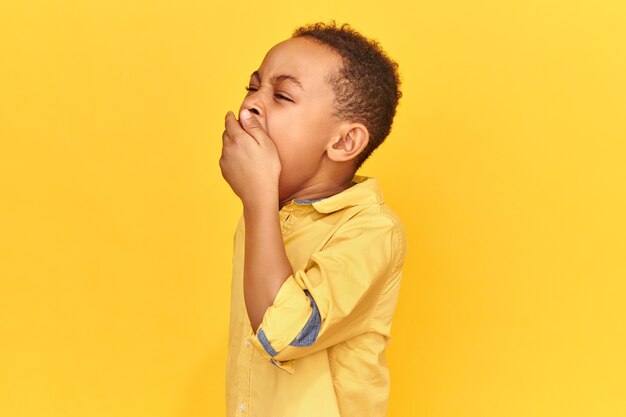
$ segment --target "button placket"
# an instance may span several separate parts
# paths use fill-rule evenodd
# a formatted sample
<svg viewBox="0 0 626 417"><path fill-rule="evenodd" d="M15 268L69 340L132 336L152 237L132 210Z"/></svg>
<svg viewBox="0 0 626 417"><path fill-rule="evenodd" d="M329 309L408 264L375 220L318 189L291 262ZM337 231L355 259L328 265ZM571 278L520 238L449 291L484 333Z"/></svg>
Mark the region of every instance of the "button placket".
<svg viewBox="0 0 626 417"><path fill-rule="evenodd" d="M281 231L283 236L285 236L291 229L293 225L296 220L296 216L294 216L294 214L290 212L286 212L282 217L281 215Z"/></svg>
<svg viewBox="0 0 626 417"><path fill-rule="evenodd" d="M236 416L240 417L244 417L248 415L248 409L246 405L250 399L250 391L251 365L253 358L253 349L250 349L251 344L247 338L244 338L244 341L240 349L238 368L239 368L238 377L238 386L239 388L237 398L237 405ZM247 329L243 329L245 334Z"/></svg>

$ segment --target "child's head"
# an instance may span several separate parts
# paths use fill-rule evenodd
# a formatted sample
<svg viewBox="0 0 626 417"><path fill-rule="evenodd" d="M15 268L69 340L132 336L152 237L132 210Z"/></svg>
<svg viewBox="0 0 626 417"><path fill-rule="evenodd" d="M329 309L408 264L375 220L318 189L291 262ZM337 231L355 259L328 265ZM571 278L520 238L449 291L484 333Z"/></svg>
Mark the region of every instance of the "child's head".
<svg viewBox="0 0 626 417"><path fill-rule="evenodd" d="M400 95L397 64L388 58L376 42L367 39L347 25L340 26L318 23L296 29L291 38L276 45L268 52L258 70L253 72L241 109L249 109L259 121L276 145L282 165L280 182L281 196L288 196L331 177L344 177L349 178L373 151L389 134Z"/></svg>
<svg viewBox="0 0 626 417"><path fill-rule="evenodd" d="M369 133L369 143L356 159L356 170L362 164L390 133L398 102L401 96L397 63L390 59L377 42L366 38L346 24L338 27L333 23L326 25L322 23L311 24L294 30L293 37L307 37L315 39L331 47L341 56L342 62L340 70L329 81L335 95L335 113L339 119L362 122L367 128Z"/></svg>

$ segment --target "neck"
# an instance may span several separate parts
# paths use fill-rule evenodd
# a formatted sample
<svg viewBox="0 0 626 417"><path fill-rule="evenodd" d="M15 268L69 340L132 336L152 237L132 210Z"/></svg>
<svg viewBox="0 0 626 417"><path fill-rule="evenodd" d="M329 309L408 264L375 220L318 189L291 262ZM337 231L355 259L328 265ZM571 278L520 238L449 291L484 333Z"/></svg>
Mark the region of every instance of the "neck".
<svg viewBox="0 0 626 417"><path fill-rule="evenodd" d="M353 176L341 181L321 181L308 184L280 200L280 208L288 204L294 199L303 200L309 200L329 197L339 193L351 187L352 185L352 180Z"/></svg>

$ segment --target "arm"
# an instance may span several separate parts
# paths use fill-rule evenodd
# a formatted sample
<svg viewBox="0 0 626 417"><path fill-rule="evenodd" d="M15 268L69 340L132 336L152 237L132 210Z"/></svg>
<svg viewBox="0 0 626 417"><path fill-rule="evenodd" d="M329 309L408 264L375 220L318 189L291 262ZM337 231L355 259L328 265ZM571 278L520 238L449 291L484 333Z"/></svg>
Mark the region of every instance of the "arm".
<svg viewBox="0 0 626 417"><path fill-rule="evenodd" d="M247 311L253 330L257 329L267 308L271 306L280 288L284 282L293 272L285 251L276 205L276 200L254 204L244 204L245 238L244 281L244 297Z"/></svg>
<svg viewBox="0 0 626 417"><path fill-rule="evenodd" d="M243 110L239 123L232 112L227 113L223 137L223 146L220 164L223 176L243 203L245 227L244 288L244 297L247 311L252 327L256 331L266 310L271 306L281 285L293 272L286 254L281 232L278 213L278 179L281 167L276 149L272 141L263 130L258 121L254 119L248 111Z"/></svg>
<svg viewBox="0 0 626 417"><path fill-rule="evenodd" d="M367 333L387 337L391 318L395 305L402 273L402 266L406 253L406 238L399 220L371 209L353 216L334 230L325 245L311 255L307 263L285 280L273 303L267 310L255 335L249 335L249 339L264 357L282 362L300 358Z"/></svg>

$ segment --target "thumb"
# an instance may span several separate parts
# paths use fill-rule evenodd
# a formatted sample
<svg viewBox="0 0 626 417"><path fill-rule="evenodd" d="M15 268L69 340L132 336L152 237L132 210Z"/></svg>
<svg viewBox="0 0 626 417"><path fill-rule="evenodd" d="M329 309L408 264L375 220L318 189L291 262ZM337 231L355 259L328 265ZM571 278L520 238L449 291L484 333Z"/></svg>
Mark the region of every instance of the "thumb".
<svg viewBox="0 0 626 417"><path fill-rule="evenodd" d="M248 109L243 109L240 113L240 120L241 124L245 131L253 137L259 143L263 140L267 138L267 136L261 124L252 114Z"/></svg>

